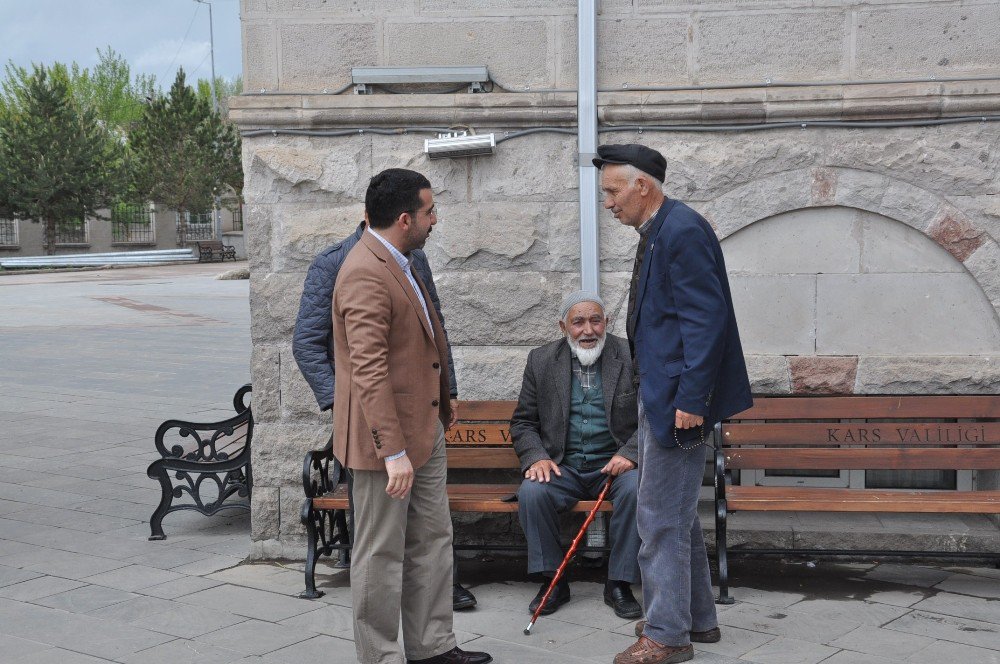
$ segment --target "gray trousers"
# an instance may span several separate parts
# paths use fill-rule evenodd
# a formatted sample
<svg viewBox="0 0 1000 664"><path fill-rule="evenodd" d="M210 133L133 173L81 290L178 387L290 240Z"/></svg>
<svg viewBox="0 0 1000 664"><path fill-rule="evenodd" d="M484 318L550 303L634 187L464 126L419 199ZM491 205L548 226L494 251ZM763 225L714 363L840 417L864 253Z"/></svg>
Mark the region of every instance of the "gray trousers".
<svg viewBox="0 0 1000 664"><path fill-rule="evenodd" d="M518 502L520 523L525 533L528 547L528 573L555 572L563 560L565 553L560 543L559 514L571 508L580 500L595 500L609 476L598 471L580 472L567 465L560 465L561 477L553 473L549 483L523 480L518 492ZM639 537L636 525L636 497L639 471L631 470L616 477L613 481L607 497L614 507L609 525L609 536L611 547L607 579L638 583L640 578L638 561Z"/></svg>
<svg viewBox="0 0 1000 664"><path fill-rule="evenodd" d="M699 446L690 450L677 447L663 447L655 440L640 399L638 436L640 475L637 516L639 534L642 541L639 554L645 611L647 620L644 635L660 644L683 646L690 643L689 632L709 630L718 626L705 543L697 510L698 496L705 468L706 446Z"/></svg>
<svg viewBox="0 0 1000 664"><path fill-rule="evenodd" d="M350 573L356 650L360 664L404 664L404 656L397 642L401 613L405 659L426 659L443 653L455 647L457 642L453 632L452 583L452 526L446 490L447 467L443 427L439 428L432 456L427 463L416 471L412 490L405 500L393 499L386 494L388 475L383 471L353 471L353 487L355 535Z"/></svg>

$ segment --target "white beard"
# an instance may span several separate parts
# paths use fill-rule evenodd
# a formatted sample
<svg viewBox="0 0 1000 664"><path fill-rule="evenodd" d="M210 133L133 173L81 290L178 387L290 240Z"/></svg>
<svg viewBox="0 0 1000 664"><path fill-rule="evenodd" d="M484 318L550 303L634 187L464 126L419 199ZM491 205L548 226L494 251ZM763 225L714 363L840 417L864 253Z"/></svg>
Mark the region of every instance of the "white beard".
<svg viewBox="0 0 1000 664"><path fill-rule="evenodd" d="M595 363L601 355L606 341L606 334L601 336L597 341L597 345L592 348L584 348L579 345L577 341L568 334L566 336L568 344L582 366L589 366Z"/></svg>

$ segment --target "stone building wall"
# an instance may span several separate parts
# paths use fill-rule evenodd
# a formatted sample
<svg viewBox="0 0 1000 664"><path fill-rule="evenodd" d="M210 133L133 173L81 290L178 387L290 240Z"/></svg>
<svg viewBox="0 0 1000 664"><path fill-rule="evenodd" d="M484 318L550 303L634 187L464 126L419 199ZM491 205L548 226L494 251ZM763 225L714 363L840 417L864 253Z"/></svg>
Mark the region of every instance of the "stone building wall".
<svg viewBox="0 0 1000 664"><path fill-rule="evenodd" d="M642 92L621 89L628 86L868 79L982 76L997 62L995 3L926 2L609 0L600 3L598 83L609 90L598 98L603 142L645 142L668 157L666 191L704 213L722 239L756 393L993 393L1000 387L1000 178L1000 124L983 122L885 128L793 127L760 131L721 131L718 123L951 119L1000 111L1000 81L952 81ZM248 94L231 102L231 115L248 134L244 139L245 225L250 260L255 419L254 557L299 557L303 554L300 470L304 452L324 445L330 433L330 415L319 411L291 356L291 335L305 271L316 252L352 231L360 219L367 179L386 167L411 167L429 176L442 215L427 244L455 356L462 399L515 399L527 351L557 336L556 312L561 295L580 284L576 136L550 131L517 136L524 128L574 129L575 93L537 90L575 86L575 2L564 0L404 0L398 3L303 0L243 0L244 55ZM485 64L510 93L330 95L348 81L351 65ZM616 333L623 333L624 302L637 236L604 212L599 216L602 286ZM492 157L428 161L422 152L424 133L400 128L468 125L503 139ZM320 132L370 128L341 135L288 135L287 130ZM654 131L649 125L688 126L698 131Z"/></svg>

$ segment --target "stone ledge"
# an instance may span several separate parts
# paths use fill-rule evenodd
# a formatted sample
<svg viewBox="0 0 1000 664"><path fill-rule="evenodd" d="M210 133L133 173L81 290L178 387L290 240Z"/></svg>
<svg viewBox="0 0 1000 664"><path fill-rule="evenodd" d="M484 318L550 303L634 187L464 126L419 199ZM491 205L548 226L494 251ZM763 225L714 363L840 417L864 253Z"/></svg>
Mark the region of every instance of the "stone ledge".
<svg viewBox="0 0 1000 664"><path fill-rule="evenodd" d="M623 91L599 93L598 116L602 124L685 124L702 125L738 123L856 120L931 119L1000 113L1000 78L985 81L896 84L853 85L665 91L661 92ZM391 127L422 125L443 126L466 124L495 127L549 126L568 127L576 126L576 92L503 93L431 95L329 95L305 93L297 94L246 94L230 99L230 118L245 130L260 128L302 128Z"/></svg>

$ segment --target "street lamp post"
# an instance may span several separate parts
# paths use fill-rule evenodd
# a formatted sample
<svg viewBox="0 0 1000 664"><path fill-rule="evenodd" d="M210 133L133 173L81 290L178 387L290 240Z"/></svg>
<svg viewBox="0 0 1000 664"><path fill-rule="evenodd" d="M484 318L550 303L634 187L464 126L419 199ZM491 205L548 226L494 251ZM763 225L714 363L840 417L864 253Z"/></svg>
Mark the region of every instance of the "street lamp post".
<svg viewBox="0 0 1000 664"><path fill-rule="evenodd" d="M214 112L218 113L218 99L216 93L216 79L214 63L214 33L212 13L212 3L208 0L194 0L198 3L207 5L209 10L210 36L210 59L211 67L210 90L212 101L212 108ZM214 204L214 222L216 239L221 240L221 206L219 196L216 194Z"/></svg>

